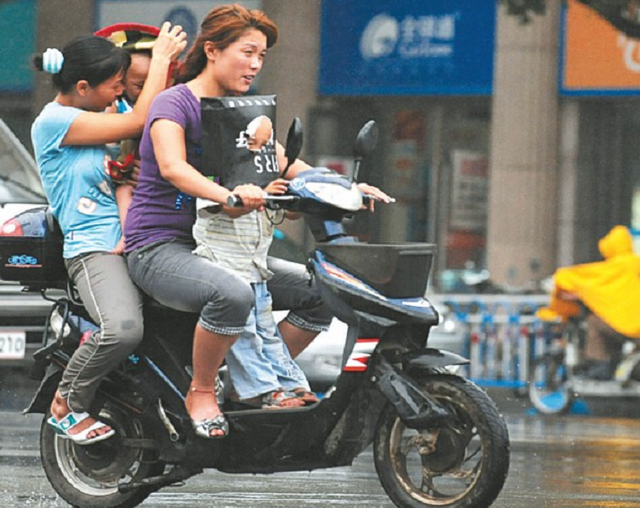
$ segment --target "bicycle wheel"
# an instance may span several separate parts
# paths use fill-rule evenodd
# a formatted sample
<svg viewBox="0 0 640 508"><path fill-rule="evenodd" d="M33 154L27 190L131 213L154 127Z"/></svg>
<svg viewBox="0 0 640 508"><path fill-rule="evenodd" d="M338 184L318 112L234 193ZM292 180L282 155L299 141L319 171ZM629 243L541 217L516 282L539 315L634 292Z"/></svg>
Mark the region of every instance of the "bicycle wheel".
<svg viewBox="0 0 640 508"><path fill-rule="evenodd" d="M528 387L529 398L532 404L541 414L559 414L567 412L573 403L575 395L568 381L567 368L564 361L565 357L564 353L545 354L534 361L531 369Z"/></svg>

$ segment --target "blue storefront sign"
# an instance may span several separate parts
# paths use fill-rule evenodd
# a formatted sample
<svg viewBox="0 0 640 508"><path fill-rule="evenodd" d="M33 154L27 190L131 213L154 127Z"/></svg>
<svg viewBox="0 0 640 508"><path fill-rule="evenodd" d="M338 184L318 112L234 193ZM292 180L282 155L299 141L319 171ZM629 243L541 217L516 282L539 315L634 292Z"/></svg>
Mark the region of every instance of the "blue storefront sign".
<svg viewBox="0 0 640 508"><path fill-rule="evenodd" d="M492 91L496 1L492 0L369 0L323 0L322 4L320 69L319 90L323 95L425 95L436 94L459 95L490 95Z"/></svg>

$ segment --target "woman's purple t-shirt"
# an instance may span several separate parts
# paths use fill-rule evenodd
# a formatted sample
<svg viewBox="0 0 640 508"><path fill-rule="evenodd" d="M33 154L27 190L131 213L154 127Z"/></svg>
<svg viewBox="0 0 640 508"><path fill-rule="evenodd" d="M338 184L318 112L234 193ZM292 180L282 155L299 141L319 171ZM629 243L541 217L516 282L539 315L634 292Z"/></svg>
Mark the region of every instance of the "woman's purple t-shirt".
<svg viewBox="0 0 640 508"><path fill-rule="evenodd" d="M125 227L126 253L153 242L174 239L193 241L192 228L195 221L195 199L179 190L161 176L150 136L150 128L154 121L161 119L168 119L180 125L185 130L185 140L188 163L197 169L201 168L202 152L201 143L202 135L200 102L184 83L165 90L153 100L140 144L141 165L138 183L128 212Z"/></svg>

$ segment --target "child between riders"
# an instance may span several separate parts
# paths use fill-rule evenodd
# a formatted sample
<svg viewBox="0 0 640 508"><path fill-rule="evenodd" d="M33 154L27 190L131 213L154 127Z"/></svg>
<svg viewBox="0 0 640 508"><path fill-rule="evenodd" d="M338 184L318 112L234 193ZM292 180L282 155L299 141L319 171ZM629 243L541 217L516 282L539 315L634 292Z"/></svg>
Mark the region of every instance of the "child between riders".
<svg viewBox="0 0 640 508"><path fill-rule="evenodd" d="M123 93L107 111L117 113L127 113L131 112L142 91L151 66L152 49L160 31L157 27L134 23L119 23L99 29L93 34L106 38L119 47L125 50L131 56L131 62L123 78ZM115 183L126 183L135 187L137 182L138 150L139 138L122 140L114 147L116 154L109 164L110 175ZM169 69L167 83L171 82L173 72L178 62L174 62Z"/></svg>
<svg viewBox="0 0 640 508"><path fill-rule="evenodd" d="M292 359L289 352L280 335L272 313L272 301L266 282L272 274L267 267L267 253L271 244L276 217L263 210L253 210L247 213L221 206L208 200L198 199L196 203L197 213L193 234L197 246L193 253L210 259L216 264L236 273L250 283L254 294L254 306L244 329L225 357L233 386L232 400L268 409L299 407L309 403L317 402L318 398L312 393L304 373ZM273 134L271 121L265 116L260 116L251 122L245 132L247 136L247 149L258 152L267 144L273 145ZM266 185L265 192L272 194L281 194L286 191L288 182L279 178Z"/></svg>
<svg viewBox="0 0 640 508"><path fill-rule="evenodd" d="M116 191L108 174L108 143L137 136L141 133L152 98L165 87L168 68L186 46L186 36L180 27L164 23L154 49L151 66L144 90L130 115L108 115L102 113L122 93L122 80L130 62L129 54L102 37L82 36L70 41L62 51L50 49L34 58L35 68L53 74L53 83L58 92L54 100L46 105L32 126L32 140L43 185L53 214L60 224L64 237L63 256L70 279L74 282L88 312L100 328L74 352L65 370L51 406L51 417L48 421L59 435L81 445L92 444L108 438L115 433L114 429L89 414L96 391L102 379L134 350L142 338L142 302L139 292L129 277L126 262L122 256L123 242L120 225L133 189L129 186L120 186Z"/></svg>

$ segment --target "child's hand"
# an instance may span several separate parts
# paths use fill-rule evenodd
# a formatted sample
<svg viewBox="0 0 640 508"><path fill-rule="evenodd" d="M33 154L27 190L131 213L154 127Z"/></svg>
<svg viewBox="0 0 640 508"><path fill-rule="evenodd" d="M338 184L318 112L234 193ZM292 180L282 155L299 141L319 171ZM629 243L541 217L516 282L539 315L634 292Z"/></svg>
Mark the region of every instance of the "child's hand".
<svg viewBox="0 0 640 508"><path fill-rule="evenodd" d="M171 62L176 61L178 57L186 47L187 43L186 39L187 35L180 25L174 25L172 28L170 22L164 22L162 26L159 34L153 46L152 53L152 57L163 58L168 58Z"/></svg>
<svg viewBox="0 0 640 508"><path fill-rule="evenodd" d="M264 189L267 193L276 195L283 194L288 190L289 181L284 179L276 179L268 184Z"/></svg>
<svg viewBox="0 0 640 508"><path fill-rule="evenodd" d="M124 253L125 245L125 240L123 235L120 239L114 248L111 252L113 254L120 255Z"/></svg>
<svg viewBox="0 0 640 508"><path fill-rule="evenodd" d="M134 159L132 168L131 172L127 176L126 183L131 186L135 189L138 183L139 174L140 170L140 160Z"/></svg>

